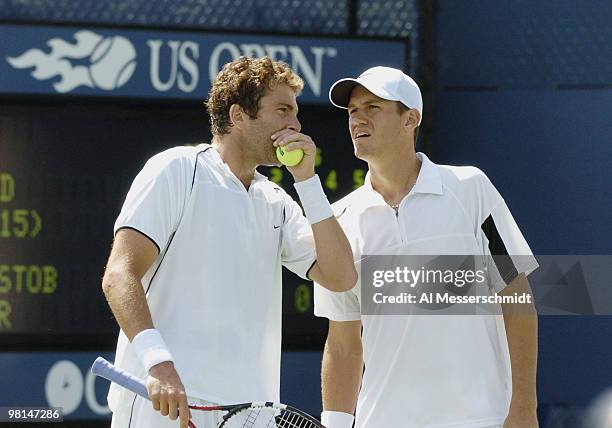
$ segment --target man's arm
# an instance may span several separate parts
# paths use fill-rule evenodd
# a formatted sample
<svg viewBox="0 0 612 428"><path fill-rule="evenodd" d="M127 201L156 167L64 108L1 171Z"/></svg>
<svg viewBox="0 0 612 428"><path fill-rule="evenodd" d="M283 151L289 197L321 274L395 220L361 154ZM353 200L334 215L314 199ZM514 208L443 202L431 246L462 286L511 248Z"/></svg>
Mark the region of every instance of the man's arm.
<svg viewBox="0 0 612 428"><path fill-rule="evenodd" d="M347 291L353 288L357 280L357 275L354 265L352 250L349 243L336 218L332 217L312 225L317 257L317 261L308 273L310 279L320 284L331 291Z"/></svg>
<svg viewBox="0 0 612 428"><path fill-rule="evenodd" d="M102 284L103 290L110 307L121 328L131 342L141 331L154 329L152 318L141 282L141 279L156 259L158 251L154 243L142 234L130 229L122 229L117 232L106 268ZM166 361L151 367L147 381L147 387L153 407L163 415L175 421L180 416L180 428L186 428L189 420L189 412L184 388L172 362Z"/></svg>
<svg viewBox="0 0 612 428"><path fill-rule="evenodd" d="M502 308L511 361L512 373L512 387L513 391L509 414L503 428L538 428L537 413L536 379L537 363L537 315L534 304L520 304L502 304ZM532 295L528 281L524 274L520 274L499 294L508 295L528 293Z"/></svg>
<svg viewBox="0 0 612 428"><path fill-rule="evenodd" d="M292 129L286 129L273 135L274 146L281 146L288 151L298 149L304 150L304 157L298 165L287 168L294 178L296 188L308 219L312 227L316 250L317 261L308 273L309 278L332 291L347 291L353 288L357 280L357 273L354 266L352 250L343 230L334 216L330 205L321 186L320 181L315 175L316 146L311 138Z"/></svg>
<svg viewBox="0 0 612 428"><path fill-rule="evenodd" d="M146 300L145 294L140 280L153 263L158 254L157 247L146 237L140 233L131 229L122 229L117 232L103 278L102 287L110 307L118 323L130 341L142 330L154 328L150 312Z"/></svg>
<svg viewBox="0 0 612 428"><path fill-rule="evenodd" d="M323 355L321 376L323 408L324 412L322 416L324 425L328 428L350 428L352 424L352 418L348 416L354 414L362 378L363 364L361 333L361 321L336 322L330 320L328 335Z"/></svg>

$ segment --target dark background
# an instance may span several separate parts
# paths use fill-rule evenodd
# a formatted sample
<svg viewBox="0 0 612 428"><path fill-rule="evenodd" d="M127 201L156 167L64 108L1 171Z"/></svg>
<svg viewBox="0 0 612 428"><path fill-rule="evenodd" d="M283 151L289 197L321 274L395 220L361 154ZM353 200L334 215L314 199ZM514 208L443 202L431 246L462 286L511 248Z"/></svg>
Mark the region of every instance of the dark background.
<svg viewBox="0 0 612 428"><path fill-rule="evenodd" d="M17 102L6 103L0 116L2 142L0 158L8 160L1 172L11 174L15 181L15 198L4 209L35 209L42 218L43 228L35 238L8 238L0 249L0 259L3 264L53 265L59 272L57 291L49 295L25 293L9 293L5 296L12 306L12 329L0 335L0 343L13 349L31 348L52 349L64 344L73 349L114 348L118 329L101 291L103 269L111 246L113 225L133 178L151 156L172 146L209 142L208 119L203 107L194 103L109 103L74 101L67 103L59 101L36 105ZM307 105L301 108L302 131L312 136L320 148L318 171L332 202L353 190L355 170L365 170L365 164L351 156L351 144L345 129L336 125L346 121L346 113L340 111L328 112L326 107ZM325 338L326 321L312 317L312 285L285 270L283 342L284 349L299 350L305 349L320 350ZM282 186L296 197L290 174L284 169L261 168L271 177L281 177Z"/></svg>

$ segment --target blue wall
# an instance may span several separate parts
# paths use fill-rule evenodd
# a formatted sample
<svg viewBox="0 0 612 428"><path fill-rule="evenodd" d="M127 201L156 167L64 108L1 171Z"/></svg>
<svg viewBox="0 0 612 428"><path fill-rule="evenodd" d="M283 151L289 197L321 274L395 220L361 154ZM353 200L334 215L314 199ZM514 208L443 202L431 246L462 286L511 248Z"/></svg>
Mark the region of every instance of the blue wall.
<svg viewBox="0 0 612 428"><path fill-rule="evenodd" d="M612 51L609 46L612 35L612 3L601 1L574 2L562 0L552 2L519 0L511 2L471 1L438 1L436 65L437 71L434 88L431 149L435 160L441 163L475 164L488 174L508 203L535 254L612 254L612 190ZM599 392L612 384L612 317L540 317L538 386L540 404L564 402L583 407Z"/></svg>
<svg viewBox="0 0 612 428"><path fill-rule="evenodd" d="M504 90L492 92L468 92L438 91L435 97L434 137L432 148L437 162L459 164L474 164L484 170L499 189L516 217L534 252L541 254L608 254L612 249L612 229L610 222L612 207L612 90Z"/></svg>

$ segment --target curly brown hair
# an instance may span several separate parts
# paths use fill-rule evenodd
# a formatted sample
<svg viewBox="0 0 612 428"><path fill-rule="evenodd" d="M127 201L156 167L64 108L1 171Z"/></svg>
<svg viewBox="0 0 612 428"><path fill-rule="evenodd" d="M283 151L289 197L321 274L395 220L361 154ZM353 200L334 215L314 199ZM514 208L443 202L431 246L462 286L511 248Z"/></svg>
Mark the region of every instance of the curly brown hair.
<svg viewBox="0 0 612 428"><path fill-rule="evenodd" d="M304 84L303 80L284 62L271 60L269 57L255 58L240 57L232 62L225 64L213 83L208 99L204 103L210 117L212 135L220 135L227 134L232 126L229 116L230 107L234 104L240 105L252 120L257 117L260 99L265 95L267 90L278 84L286 84L294 90L297 96L302 91Z"/></svg>

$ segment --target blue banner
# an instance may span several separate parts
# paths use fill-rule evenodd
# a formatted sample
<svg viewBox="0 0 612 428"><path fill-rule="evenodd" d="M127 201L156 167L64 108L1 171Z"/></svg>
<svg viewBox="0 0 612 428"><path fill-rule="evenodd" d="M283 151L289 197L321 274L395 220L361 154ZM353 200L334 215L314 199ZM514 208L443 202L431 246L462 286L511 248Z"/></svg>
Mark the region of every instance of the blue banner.
<svg viewBox="0 0 612 428"><path fill-rule="evenodd" d="M385 65L403 69L406 65L406 47L404 42L327 38L289 37L211 33L149 31L92 28L0 25L0 93L15 94L41 94L183 99L206 99L212 81L223 65L242 55L252 57L266 56L287 62L304 80L306 86L299 101L313 103L328 103L327 94L332 83L339 78L356 75L374 65Z"/></svg>
<svg viewBox="0 0 612 428"><path fill-rule="evenodd" d="M91 365L97 356L101 355L110 361L114 361L114 353L72 352L13 352L0 352L0 407L14 406L25 407L63 407L64 420L89 420L110 419L111 415L107 404L109 381L93 376L90 371ZM318 416L320 410L320 374L321 352L282 352L281 400L287 404L296 406L307 412Z"/></svg>
<svg viewBox="0 0 612 428"><path fill-rule="evenodd" d="M0 368L2 372L0 379L0 406L28 406L59 407L63 408L64 420L106 419L110 417L110 411L107 405L108 381L95 377L89 370L94 360L98 355L93 353L0 353ZM101 355L112 361L115 353L102 353Z"/></svg>

